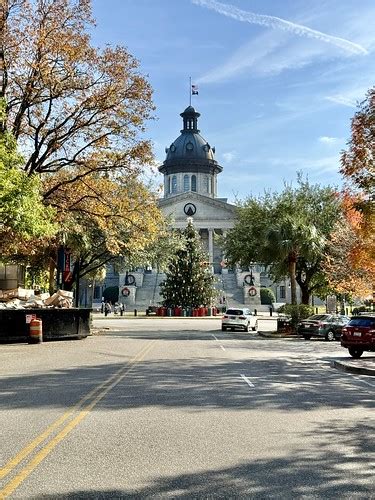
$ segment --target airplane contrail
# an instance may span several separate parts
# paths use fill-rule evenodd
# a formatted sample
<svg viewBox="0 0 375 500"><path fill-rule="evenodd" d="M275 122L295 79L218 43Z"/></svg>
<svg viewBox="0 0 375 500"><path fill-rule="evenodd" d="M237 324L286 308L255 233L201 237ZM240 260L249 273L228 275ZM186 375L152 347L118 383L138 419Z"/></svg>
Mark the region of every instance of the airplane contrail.
<svg viewBox="0 0 375 500"><path fill-rule="evenodd" d="M273 16L257 14L252 12L242 10L232 5L221 3L214 0L192 0L193 4L208 8L226 16L240 21L269 27L275 29L279 29L293 33L299 36L304 36L309 38L313 38L338 47L352 54L368 54L368 51L360 45L339 37L329 35L319 31Z"/></svg>

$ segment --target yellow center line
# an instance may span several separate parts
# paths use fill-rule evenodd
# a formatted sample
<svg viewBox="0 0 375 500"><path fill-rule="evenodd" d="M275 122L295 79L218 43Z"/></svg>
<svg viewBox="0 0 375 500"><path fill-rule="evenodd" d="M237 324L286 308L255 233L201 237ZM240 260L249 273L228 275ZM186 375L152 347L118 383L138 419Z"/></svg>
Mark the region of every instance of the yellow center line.
<svg viewBox="0 0 375 500"><path fill-rule="evenodd" d="M56 429L76 411L83 406L85 402L94 396L99 392L97 396L69 423L52 439L48 442L14 479L9 482L0 492L0 499L6 498L14 491L35 468L55 447L61 440L83 420L95 405L132 370L137 362L141 361L156 341L153 341L143 349L124 367L123 367L84 397L75 405L52 424L42 433L23 449L0 470L0 478L4 477L12 471L20 462L34 451L36 447L48 437Z"/></svg>

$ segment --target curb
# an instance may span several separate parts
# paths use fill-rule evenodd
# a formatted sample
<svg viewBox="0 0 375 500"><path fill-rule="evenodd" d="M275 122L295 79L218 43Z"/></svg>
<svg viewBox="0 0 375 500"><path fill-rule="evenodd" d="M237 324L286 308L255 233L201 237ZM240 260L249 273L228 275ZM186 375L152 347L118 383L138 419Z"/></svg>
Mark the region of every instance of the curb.
<svg viewBox="0 0 375 500"><path fill-rule="evenodd" d="M336 360L332 360L334 361L331 361L331 366L340 370L353 373L375 376L375 367L374 369L365 367L354 366L350 364L341 362Z"/></svg>
<svg viewBox="0 0 375 500"><path fill-rule="evenodd" d="M265 332L258 331L258 334L260 337L273 339L278 338L276 339L281 338L290 339L299 338L299 336L298 335L290 334L279 334L275 333Z"/></svg>

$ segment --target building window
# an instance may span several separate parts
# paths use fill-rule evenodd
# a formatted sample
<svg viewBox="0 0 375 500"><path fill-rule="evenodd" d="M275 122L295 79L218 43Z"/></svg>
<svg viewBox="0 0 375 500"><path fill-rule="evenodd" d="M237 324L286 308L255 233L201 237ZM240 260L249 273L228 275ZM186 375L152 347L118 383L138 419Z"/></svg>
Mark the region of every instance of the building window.
<svg viewBox="0 0 375 500"><path fill-rule="evenodd" d="M197 183L196 176L194 175L192 175L191 180L191 191L192 191L196 192L197 190Z"/></svg>
<svg viewBox="0 0 375 500"><path fill-rule="evenodd" d="M206 193L209 193L209 178L210 177L206 176L204 178L204 189Z"/></svg>
<svg viewBox="0 0 375 500"><path fill-rule="evenodd" d="M101 299L102 295L102 287L100 286L95 286L94 289L93 299Z"/></svg>
<svg viewBox="0 0 375 500"><path fill-rule="evenodd" d="M176 175L173 175L172 178L172 193L177 193L177 179Z"/></svg>
<svg viewBox="0 0 375 500"><path fill-rule="evenodd" d="M171 186L171 178L169 175L168 180L168 194L171 194L172 191Z"/></svg>
<svg viewBox="0 0 375 500"><path fill-rule="evenodd" d="M189 190L189 186L190 182L189 181L189 177L188 175L184 175L184 192L190 191Z"/></svg>
<svg viewBox="0 0 375 500"><path fill-rule="evenodd" d="M279 291L280 289L280 299L285 299L286 297L286 287L283 285L281 285Z"/></svg>

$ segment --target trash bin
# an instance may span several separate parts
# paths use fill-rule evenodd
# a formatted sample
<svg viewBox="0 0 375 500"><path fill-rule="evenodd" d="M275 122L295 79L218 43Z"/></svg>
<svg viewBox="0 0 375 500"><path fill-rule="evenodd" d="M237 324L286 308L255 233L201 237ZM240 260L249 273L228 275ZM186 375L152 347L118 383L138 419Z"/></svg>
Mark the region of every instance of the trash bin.
<svg viewBox="0 0 375 500"><path fill-rule="evenodd" d="M290 333L291 331L291 326L290 319L288 318L277 318L277 332L280 333Z"/></svg>
<svg viewBox="0 0 375 500"><path fill-rule="evenodd" d="M172 316L172 310L173 309L169 308L167 310L167 316L170 317Z"/></svg>

